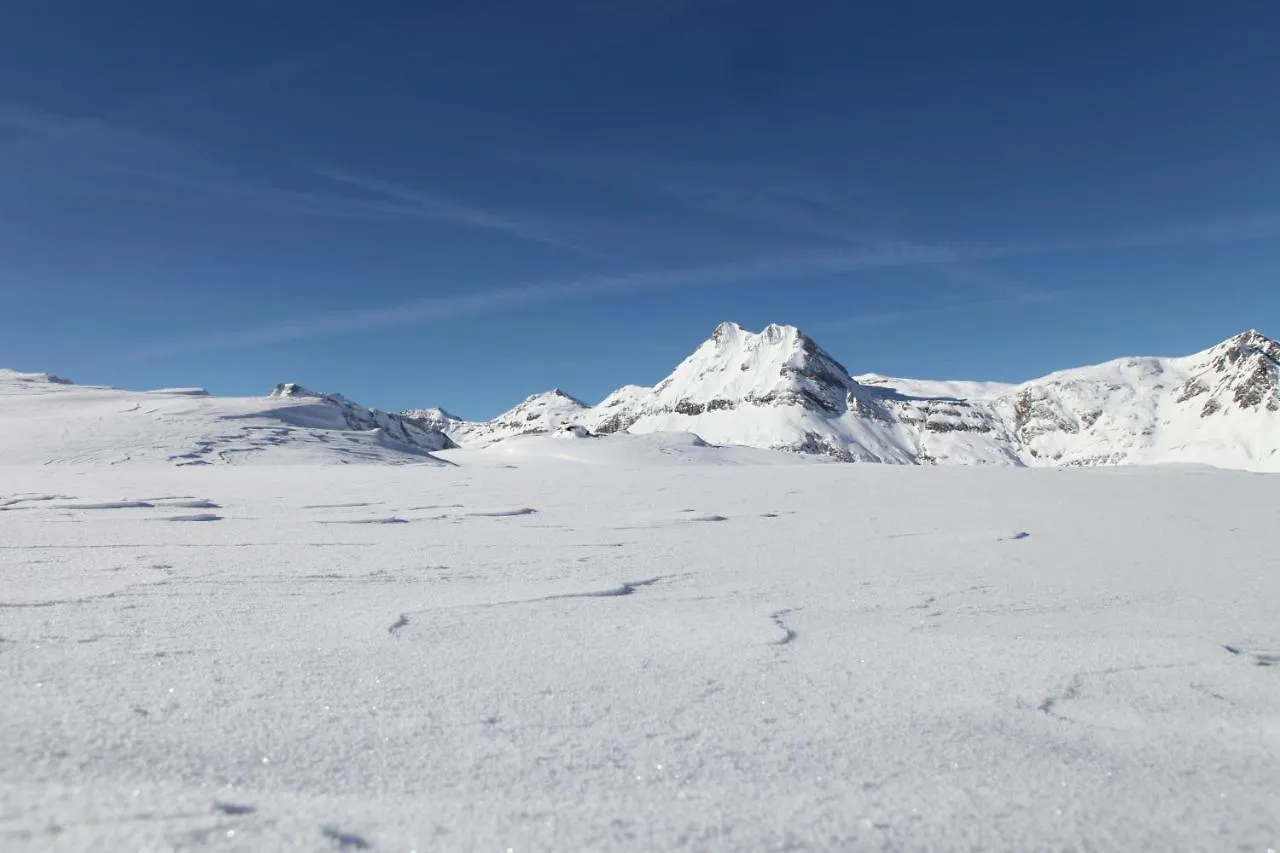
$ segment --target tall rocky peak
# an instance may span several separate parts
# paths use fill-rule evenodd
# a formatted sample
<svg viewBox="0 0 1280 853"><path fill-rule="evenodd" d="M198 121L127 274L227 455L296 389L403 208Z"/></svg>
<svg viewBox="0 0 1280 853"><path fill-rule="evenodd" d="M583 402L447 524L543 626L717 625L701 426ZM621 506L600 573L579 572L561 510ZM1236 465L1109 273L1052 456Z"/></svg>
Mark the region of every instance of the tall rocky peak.
<svg viewBox="0 0 1280 853"><path fill-rule="evenodd" d="M697 414L702 411L734 408L741 404L767 405L775 403L794 403L831 412L844 411L847 393L854 385L845 368L795 326L771 324L758 333L750 332L733 323L721 323L711 336L675 369L671 375L655 386L647 408L668 409L683 414Z"/></svg>

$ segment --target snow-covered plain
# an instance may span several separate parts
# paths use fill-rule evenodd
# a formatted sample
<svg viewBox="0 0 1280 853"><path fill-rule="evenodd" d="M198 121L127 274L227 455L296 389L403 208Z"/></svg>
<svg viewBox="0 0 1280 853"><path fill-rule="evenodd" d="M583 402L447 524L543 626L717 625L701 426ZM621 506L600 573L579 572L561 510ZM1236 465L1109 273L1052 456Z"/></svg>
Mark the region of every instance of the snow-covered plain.
<svg viewBox="0 0 1280 853"><path fill-rule="evenodd" d="M1014 469L821 464L789 455L706 447L689 437L517 438L483 450L443 450L419 465L70 465L0 467L0 851L246 850L433 851L1266 850L1280 846L1280 511L1275 477L1203 468Z"/></svg>

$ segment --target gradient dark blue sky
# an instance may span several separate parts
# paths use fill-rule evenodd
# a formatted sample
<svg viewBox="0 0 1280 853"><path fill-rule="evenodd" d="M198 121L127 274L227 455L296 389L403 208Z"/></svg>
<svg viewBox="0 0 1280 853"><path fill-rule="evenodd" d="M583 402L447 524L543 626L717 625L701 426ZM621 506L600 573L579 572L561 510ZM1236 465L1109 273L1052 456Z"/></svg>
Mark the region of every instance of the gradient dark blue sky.
<svg viewBox="0 0 1280 853"><path fill-rule="evenodd" d="M218 393L261 393L286 378L386 408L442 404L466 416L487 416L553 384L592 401L622 383L655 382L721 321L797 323L853 370L929 377L1015 379L1126 354L1185 354L1252 326L1280 335L1280 4L1272 2L674 2L420 2L8 0L0 27L0 365L131 387L201 384Z"/></svg>

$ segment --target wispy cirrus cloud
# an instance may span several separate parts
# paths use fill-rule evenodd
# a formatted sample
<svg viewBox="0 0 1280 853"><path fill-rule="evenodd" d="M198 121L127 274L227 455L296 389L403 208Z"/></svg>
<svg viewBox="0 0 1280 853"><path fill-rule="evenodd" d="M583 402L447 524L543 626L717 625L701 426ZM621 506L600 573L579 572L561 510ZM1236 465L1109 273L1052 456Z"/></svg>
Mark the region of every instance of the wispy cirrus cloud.
<svg viewBox="0 0 1280 853"><path fill-rule="evenodd" d="M1007 308L1048 308L1073 294L1069 289L1057 290L1040 290L1001 297L989 297L930 299L915 302L911 306L893 310L868 311L837 319L821 321L810 326L810 331L833 331L894 325L923 317Z"/></svg>
<svg viewBox="0 0 1280 853"><path fill-rule="evenodd" d="M10 159L35 145L50 146L103 160L117 160L125 158L169 159L185 147L170 140L96 116L74 116L11 102L0 102L0 131L9 131L8 137L0 136L0 153Z"/></svg>
<svg viewBox="0 0 1280 853"><path fill-rule="evenodd" d="M185 206L219 205L279 214L437 226L487 233L599 260L609 255L558 234L546 218L498 211L388 179L369 176L316 163L284 164L283 177L292 169L306 190L262 181L250 182L212 151L179 139L137 129L114 118L73 116L0 101L0 130L17 134L6 142L0 134L0 152L8 155L7 170L0 167L0 182L10 181L68 192L140 198ZM332 191L315 187L317 177L346 191Z"/></svg>
<svg viewBox="0 0 1280 853"><path fill-rule="evenodd" d="M773 236L814 246L851 246L876 251L909 255L918 247L928 252L930 247L905 235L902 223L908 218L901 200L848 174L818 175L781 164L667 160L651 158L569 157L558 154L544 160L545 167L631 195L660 199L686 210L706 214L723 224L742 223ZM1069 299L1074 291L1048 287L992 269L995 261L1022 256L1152 249L1250 240L1280 236L1280 212L1264 210L1206 217L1200 220L1136 226L1112 232L1026 239L985 244L988 251L946 262L930 263L921 268L928 277L969 292L965 300L973 309ZM879 322L917 310L909 305L901 312L884 312Z"/></svg>
<svg viewBox="0 0 1280 853"><path fill-rule="evenodd" d="M661 199L684 210L770 234L776 239L818 246L850 246L889 252L910 251L916 242L901 234L901 221L906 213L885 193L846 176L815 176L781 165L728 162L688 162L639 157L630 163L623 161L577 161L561 157L550 160L553 169L634 195ZM941 281L994 294L1001 298L1035 299L1042 289L970 263L930 264L926 274Z"/></svg>
<svg viewBox="0 0 1280 853"><path fill-rule="evenodd" d="M497 233L590 257L605 258L605 254L569 241L554 234L545 223L532 218L499 213L456 201L438 193L422 190L397 181L355 173L314 162L305 162L302 166L316 175L344 185L392 198L413 209L425 218L461 227Z"/></svg>
<svg viewBox="0 0 1280 853"><path fill-rule="evenodd" d="M534 305L652 291L749 283L778 278L799 277L891 267L943 263L988 251L985 247L943 246L917 247L910 252L851 249L833 252L805 252L723 262L715 264L585 277L556 282L523 284L464 294L436 296L389 305L312 314L159 344L129 353L132 358L152 358L270 344L382 329L421 325L515 310Z"/></svg>
<svg viewBox="0 0 1280 853"><path fill-rule="evenodd" d="M576 278L558 282L521 284L469 293L435 296L392 304L319 313L160 343L126 354L129 359L147 359L336 336L385 329L416 326L513 311L530 306L619 295L703 287L743 285L772 280L794 281L805 277L895 268L924 268L1073 252L1143 248L1274 235L1280 234L1280 214L1261 214L1098 237L1074 237L990 243L931 243L888 241L876 246L794 252L701 265ZM1045 305L1070 295L1070 290L1035 290L969 299L939 300L894 311L870 313L830 322L827 327L854 327L890 323L928 312L973 310L988 307Z"/></svg>

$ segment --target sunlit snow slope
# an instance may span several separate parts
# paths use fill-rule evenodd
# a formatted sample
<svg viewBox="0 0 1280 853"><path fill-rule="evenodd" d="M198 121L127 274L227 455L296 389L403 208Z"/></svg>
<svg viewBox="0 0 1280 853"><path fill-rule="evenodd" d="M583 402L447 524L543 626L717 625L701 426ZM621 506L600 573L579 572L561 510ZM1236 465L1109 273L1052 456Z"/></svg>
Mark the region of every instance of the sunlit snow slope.
<svg viewBox="0 0 1280 853"><path fill-rule="evenodd" d="M279 386L268 398L214 398L197 389L173 389L145 392L76 385L57 377L0 370L0 464L39 464L152 462L183 465L229 463L438 462L429 452L453 445L445 435L401 416L361 407L337 395L321 395L291 383Z"/></svg>

